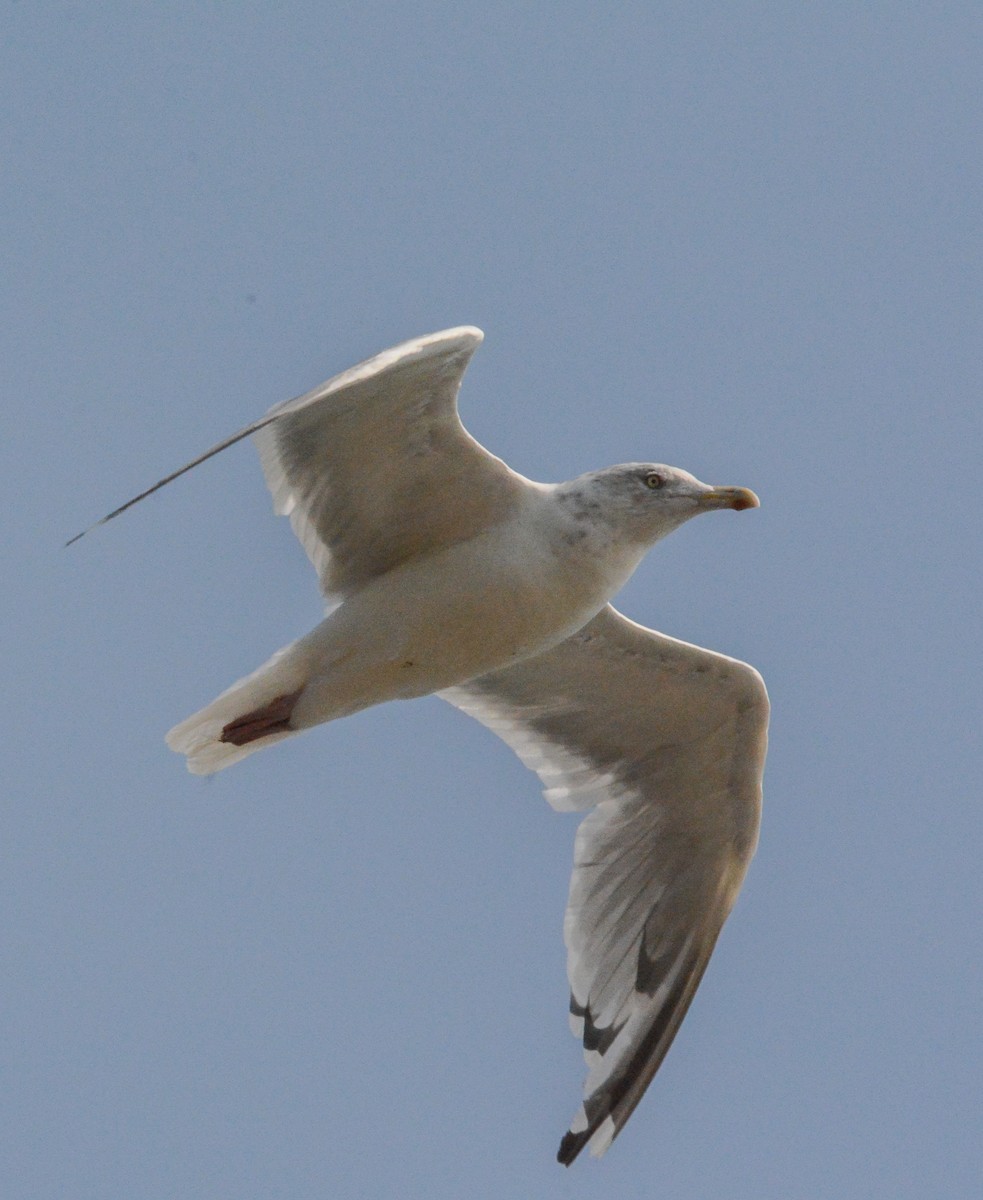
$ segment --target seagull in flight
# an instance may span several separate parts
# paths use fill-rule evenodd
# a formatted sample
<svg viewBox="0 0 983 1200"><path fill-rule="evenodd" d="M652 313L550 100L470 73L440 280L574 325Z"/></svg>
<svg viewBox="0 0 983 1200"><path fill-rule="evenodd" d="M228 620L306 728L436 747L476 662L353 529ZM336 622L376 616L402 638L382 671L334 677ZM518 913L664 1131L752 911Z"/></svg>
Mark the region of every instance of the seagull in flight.
<svg viewBox="0 0 983 1200"><path fill-rule="evenodd" d="M166 740L196 774L210 774L300 732L384 701L437 694L494 731L539 778L553 808L588 812L577 831L566 921L571 1028L582 1041L588 1069L582 1104L560 1144L558 1161L569 1166L585 1146L600 1156L621 1131L658 1069L684 1017L742 883L757 842L769 705L760 674L743 662L666 636L628 620L609 604L653 544L693 517L712 510L757 508L759 499L746 488L709 486L682 469L645 461L609 467L554 485L523 478L470 437L456 406L462 375L484 335L474 327L458 327L401 343L274 409L111 513L99 525L240 439L254 437L277 513L286 515L319 576L328 607L324 621L170 731Z"/></svg>

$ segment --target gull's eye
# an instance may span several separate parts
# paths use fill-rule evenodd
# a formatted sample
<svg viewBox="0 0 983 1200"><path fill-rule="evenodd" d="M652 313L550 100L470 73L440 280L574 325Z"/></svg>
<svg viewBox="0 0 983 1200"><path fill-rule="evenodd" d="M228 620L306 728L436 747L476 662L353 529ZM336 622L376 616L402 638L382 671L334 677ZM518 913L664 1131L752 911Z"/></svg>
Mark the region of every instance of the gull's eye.
<svg viewBox="0 0 983 1200"><path fill-rule="evenodd" d="M645 475L644 480L645 486L652 490L656 490L662 488L666 482L664 476L656 472L650 472Z"/></svg>

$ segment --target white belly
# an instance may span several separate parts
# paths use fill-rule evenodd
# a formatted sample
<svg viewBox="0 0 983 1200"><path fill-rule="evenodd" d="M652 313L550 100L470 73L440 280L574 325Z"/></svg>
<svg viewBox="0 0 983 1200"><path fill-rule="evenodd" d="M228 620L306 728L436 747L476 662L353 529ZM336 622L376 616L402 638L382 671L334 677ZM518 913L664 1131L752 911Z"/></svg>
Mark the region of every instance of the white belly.
<svg viewBox="0 0 983 1200"><path fill-rule="evenodd" d="M587 547L574 553L568 545L557 547L537 530L523 531L508 525L434 556L394 570L355 594L290 651L303 655L308 681L290 722L300 729L390 699L423 695L455 685L541 651L573 634L598 612L636 566L637 556L618 556L625 561L599 563Z"/></svg>

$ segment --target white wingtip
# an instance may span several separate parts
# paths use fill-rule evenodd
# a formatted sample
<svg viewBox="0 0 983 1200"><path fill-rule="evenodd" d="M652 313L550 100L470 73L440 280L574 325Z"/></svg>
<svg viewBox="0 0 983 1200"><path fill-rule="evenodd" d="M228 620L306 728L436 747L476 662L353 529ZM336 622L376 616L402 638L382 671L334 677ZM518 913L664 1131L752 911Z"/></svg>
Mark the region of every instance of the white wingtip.
<svg viewBox="0 0 983 1200"><path fill-rule="evenodd" d="M400 361L407 361L418 357L425 358L435 351L445 354L455 350L471 354L484 339L484 332L477 327L464 325L430 333L407 341L377 355L361 366L388 366Z"/></svg>
<svg viewBox="0 0 983 1200"><path fill-rule="evenodd" d="M616 1132L613 1117L607 1116L592 1137L589 1143L589 1147L592 1157L599 1158L610 1148Z"/></svg>

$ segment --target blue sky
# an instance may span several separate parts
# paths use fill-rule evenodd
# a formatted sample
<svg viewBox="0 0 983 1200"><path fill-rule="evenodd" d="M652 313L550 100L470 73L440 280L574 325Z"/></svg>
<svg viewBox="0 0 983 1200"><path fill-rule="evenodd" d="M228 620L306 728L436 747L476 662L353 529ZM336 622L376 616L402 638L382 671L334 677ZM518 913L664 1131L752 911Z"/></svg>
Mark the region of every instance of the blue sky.
<svg viewBox="0 0 983 1200"><path fill-rule="evenodd" d="M3 21L6 207L2 283L5 755L2 890L4 1195L14 1197L538 1197L910 1198L975 1196L980 1177L980 487L980 13L977 4L449 4L8 4ZM579 1099L583 1061L568 1030L561 927L575 821L550 812L531 777L492 735L435 699L377 708L254 757L209 783L187 776L162 733L320 617L316 580L285 522L274 519L252 448L237 447L68 551L65 538L271 405L406 337L465 322L487 332L461 393L464 422L483 443L529 477L555 481L617 460L656 459L760 493L760 511L697 521L657 548L618 599L629 617L756 664L774 704L762 844L678 1042L627 1129L605 1159L562 1170L552 1156Z"/></svg>

